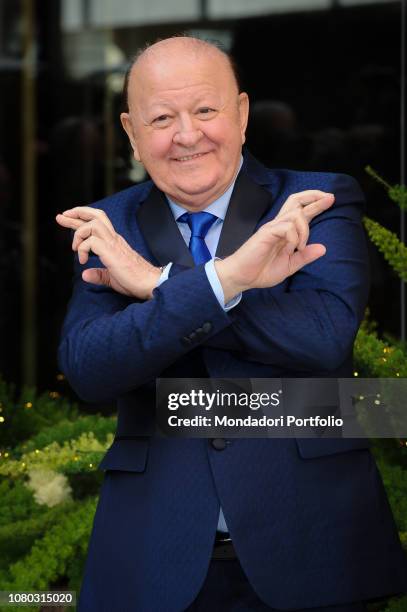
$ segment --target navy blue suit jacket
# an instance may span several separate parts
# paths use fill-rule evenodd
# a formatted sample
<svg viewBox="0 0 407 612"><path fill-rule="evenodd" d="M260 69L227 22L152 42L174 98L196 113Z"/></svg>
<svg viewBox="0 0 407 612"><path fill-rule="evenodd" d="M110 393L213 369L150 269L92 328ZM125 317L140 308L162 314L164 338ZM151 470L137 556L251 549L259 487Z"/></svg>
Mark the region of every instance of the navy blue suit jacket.
<svg viewBox="0 0 407 612"><path fill-rule="evenodd" d="M90 403L118 399L118 425L116 437L99 467L106 471L94 523L78 609L82 612L181 612L193 601L203 583L209 564L221 504L243 569L261 599L278 609L306 608L363 600L405 590L407 582L405 560L379 475L365 439L231 439L222 452L203 439L165 439L154 434L154 382L156 377L255 377L352 376L352 346L368 297L368 269L365 239L361 223L363 196L355 180L344 175L266 169L247 154L233 192L216 254L222 258L233 252L263 223L274 218L290 194L311 188L335 193L335 205L312 221L309 241L326 244L327 254L274 288L245 291L240 304L227 313L219 306L202 265L195 267L162 193L149 181L95 203L109 216L117 232L146 259L158 265L174 262L169 280L155 290L153 299L142 302L80 280L83 267L77 263L73 295L64 324L59 352L60 366L78 395ZM85 267L101 266L99 258L92 256Z"/></svg>

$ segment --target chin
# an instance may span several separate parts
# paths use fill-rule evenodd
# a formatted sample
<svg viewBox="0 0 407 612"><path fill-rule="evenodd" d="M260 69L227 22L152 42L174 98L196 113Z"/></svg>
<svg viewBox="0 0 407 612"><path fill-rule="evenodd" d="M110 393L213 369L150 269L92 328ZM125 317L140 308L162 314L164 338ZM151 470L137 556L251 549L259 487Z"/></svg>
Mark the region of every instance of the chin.
<svg viewBox="0 0 407 612"><path fill-rule="evenodd" d="M184 181L176 186L177 191L180 193L192 196L205 195L206 192L210 196L217 191L217 186L218 182L215 178L214 180L198 181L188 180L190 181Z"/></svg>

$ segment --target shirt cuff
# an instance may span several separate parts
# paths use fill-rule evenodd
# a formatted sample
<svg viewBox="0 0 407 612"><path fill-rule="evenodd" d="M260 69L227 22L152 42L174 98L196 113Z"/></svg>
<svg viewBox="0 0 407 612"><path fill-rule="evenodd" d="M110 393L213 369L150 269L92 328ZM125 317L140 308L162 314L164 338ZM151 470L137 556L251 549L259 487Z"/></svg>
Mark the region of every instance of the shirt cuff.
<svg viewBox="0 0 407 612"><path fill-rule="evenodd" d="M226 311L228 311L237 305L241 301L242 294L240 293L233 298L226 304L225 303L223 289L214 265L216 259L220 258L216 258L208 261L205 265L205 270L208 280L217 299L221 307Z"/></svg>
<svg viewBox="0 0 407 612"><path fill-rule="evenodd" d="M158 287L164 282L168 279L170 270L172 265L172 262L170 262L164 267L160 276L157 283L156 287Z"/></svg>

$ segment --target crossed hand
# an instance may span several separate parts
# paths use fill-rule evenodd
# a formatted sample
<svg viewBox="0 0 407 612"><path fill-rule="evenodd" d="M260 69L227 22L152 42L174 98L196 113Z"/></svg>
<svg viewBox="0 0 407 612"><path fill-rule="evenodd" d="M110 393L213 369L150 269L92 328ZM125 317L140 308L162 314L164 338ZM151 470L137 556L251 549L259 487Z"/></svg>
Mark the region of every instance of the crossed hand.
<svg viewBox="0 0 407 612"><path fill-rule="evenodd" d="M75 230L72 245L72 249L78 253L78 259L81 264L86 264L88 260L90 251L99 257L105 268L86 268L82 273L83 280L87 282L107 286L122 294L145 299L152 298L152 292L156 285L161 274L161 269L154 266L137 253L115 229L104 211L86 206L80 206L65 211L56 216L56 220L61 226Z"/></svg>
<svg viewBox="0 0 407 612"><path fill-rule="evenodd" d="M242 245L235 253L223 260L215 261L215 267L220 278L223 274L225 280L222 284L226 302L233 298L236 294L251 288L260 288L271 287L280 283L303 267L324 255L326 250L323 244L307 244L309 236L309 223L317 215L331 207L334 201L334 195L317 190L307 190L292 195L286 200L279 213L273 220L265 224Z"/></svg>
<svg viewBox="0 0 407 612"><path fill-rule="evenodd" d="M271 221L265 224L234 253L223 260L217 260L215 265L223 289L226 303L239 293L248 289L274 286L306 265L324 255L326 250L322 244L307 245L310 220L334 204L334 195L317 190L309 190L290 195L277 216ZM108 286L120 293L143 299L150 299L161 273L160 268L154 266L132 249L121 235L117 233L104 211L85 206L80 206L65 211L56 216L57 223L64 227L75 230L72 247L78 254L79 262L84 265L88 260L90 251L98 256L105 268L88 268L82 272L82 279L87 282Z"/></svg>

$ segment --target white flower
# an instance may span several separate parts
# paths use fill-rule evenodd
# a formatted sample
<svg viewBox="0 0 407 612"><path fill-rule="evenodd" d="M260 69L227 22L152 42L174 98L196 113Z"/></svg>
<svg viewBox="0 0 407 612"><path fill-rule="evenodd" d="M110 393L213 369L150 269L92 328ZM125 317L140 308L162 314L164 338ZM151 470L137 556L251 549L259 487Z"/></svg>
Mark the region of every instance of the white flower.
<svg viewBox="0 0 407 612"><path fill-rule="evenodd" d="M66 476L49 469L41 468L34 468L28 471L29 480L25 485L33 491L35 501L39 504L51 507L63 502L71 499L72 490Z"/></svg>

